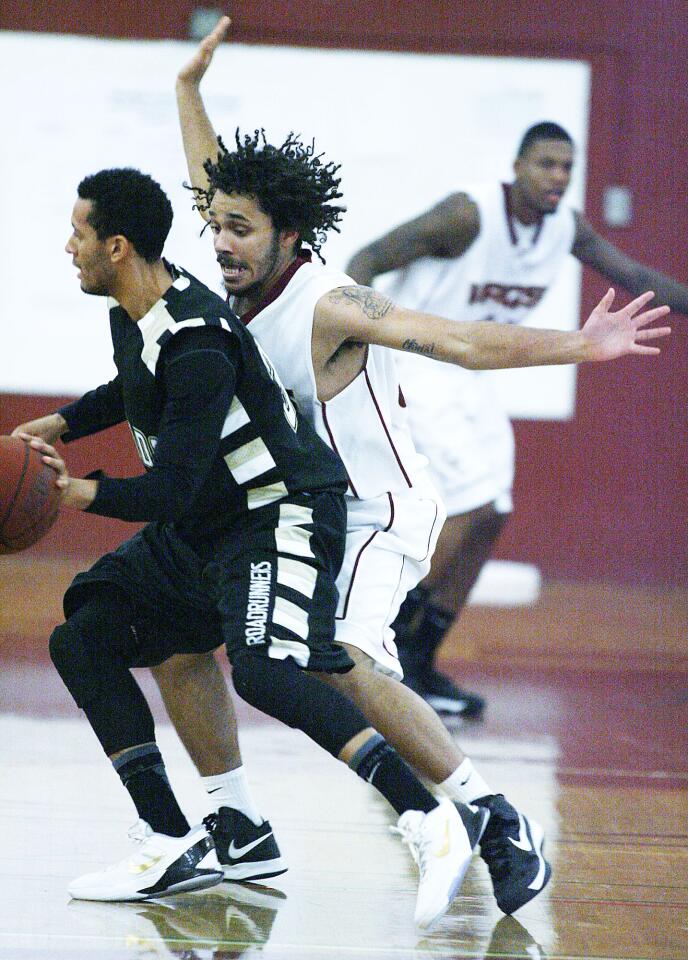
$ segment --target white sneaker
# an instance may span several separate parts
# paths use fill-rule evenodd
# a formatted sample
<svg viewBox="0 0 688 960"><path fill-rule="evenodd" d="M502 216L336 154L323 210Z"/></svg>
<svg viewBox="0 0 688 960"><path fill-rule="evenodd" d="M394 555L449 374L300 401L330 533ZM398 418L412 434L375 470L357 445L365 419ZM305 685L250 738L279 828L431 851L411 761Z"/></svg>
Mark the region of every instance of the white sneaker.
<svg viewBox="0 0 688 960"><path fill-rule="evenodd" d="M465 826L454 804L448 799L441 799L437 808L426 814L419 811L407 811L399 819L397 828L391 828L400 834L404 843L408 845L419 869L420 876L415 915L415 922L420 929L427 930L444 915L459 889L472 856L472 848Z"/></svg>
<svg viewBox="0 0 688 960"><path fill-rule="evenodd" d="M214 886L222 881L223 873L218 861L212 840L203 825L192 828L186 836L179 838L154 833L148 824L140 820L129 830L129 838L141 845L138 850L124 860L101 871L84 875L72 881L67 890L74 899L105 901L136 901Z"/></svg>

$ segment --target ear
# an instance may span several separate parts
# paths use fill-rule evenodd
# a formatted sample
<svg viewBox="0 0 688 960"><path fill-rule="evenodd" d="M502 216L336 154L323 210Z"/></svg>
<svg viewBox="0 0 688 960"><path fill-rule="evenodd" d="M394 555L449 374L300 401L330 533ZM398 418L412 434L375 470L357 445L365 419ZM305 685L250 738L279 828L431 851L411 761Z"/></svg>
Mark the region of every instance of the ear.
<svg viewBox="0 0 688 960"><path fill-rule="evenodd" d="M299 232L295 230L285 230L280 230L279 237L281 246L286 249L293 248L299 243Z"/></svg>
<svg viewBox="0 0 688 960"><path fill-rule="evenodd" d="M119 263L127 257L130 253L132 248L130 243L126 237L122 235L115 235L108 238L107 243L108 253L110 258L113 263Z"/></svg>
<svg viewBox="0 0 688 960"><path fill-rule="evenodd" d="M523 167L523 158L516 158L513 164L513 168L516 178L518 178Z"/></svg>

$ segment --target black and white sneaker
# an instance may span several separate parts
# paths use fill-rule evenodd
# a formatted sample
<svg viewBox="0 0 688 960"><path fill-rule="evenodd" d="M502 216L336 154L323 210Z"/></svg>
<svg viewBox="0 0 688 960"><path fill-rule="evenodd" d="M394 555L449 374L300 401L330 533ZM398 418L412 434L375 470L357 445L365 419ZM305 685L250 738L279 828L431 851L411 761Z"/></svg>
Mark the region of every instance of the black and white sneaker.
<svg viewBox="0 0 688 960"><path fill-rule="evenodd" d="M211 837L203 826L194 827L183 838L171 837L153 832L148 824L140 820L129 831L129 838L138 844L138 849L126 859L101 871L84 875L72 881L67 890L74 899L102 901L140 901L214 886L222 881L223 876Z"/></svg>
<svg viewBox="0 0 688 960"><path fill-rule="evenodd" d="M217 851L217 855L226 880L259 880L274 877L286 872L287 867L282 857L269 822L265 821L258 826L238 810L228 807L220 807L219 811L205 818L204 823L212 837Z"/></svg>
<svg viewBox="0 0 688 960"><path fill-rule="evenodd" d="M489 869L498 906L505 914L510 915L539 894L545 887L551 876L551 867L543 855L544 831L538 823L520 813L500 794L482 798L475 805L484 806L490 811L490 819L481 842L481 855Z"/></svg>
<svg viewBox="0 0 688 960"><path fill-rule="evenodd" d="M479 719L483 714L485 707L485 699L479 695L465 690L459 687L448 677L436 670L430 669L422 674L420 678L421 695L437 712L474 719Z"/></svg>

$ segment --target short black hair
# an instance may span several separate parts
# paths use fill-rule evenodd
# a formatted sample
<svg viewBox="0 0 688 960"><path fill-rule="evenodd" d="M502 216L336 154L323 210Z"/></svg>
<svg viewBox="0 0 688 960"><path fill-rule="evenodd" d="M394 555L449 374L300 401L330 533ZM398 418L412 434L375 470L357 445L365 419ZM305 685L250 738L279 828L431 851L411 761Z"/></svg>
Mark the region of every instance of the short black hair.
<svg viewBox="0 0 688 960"><path fill-rule="evenodd" d="M87 219L101 241L118 234L123 235L131 242L137 253L149 263L153 263L159 259L172 224L173 214L171 203L160 185L150 176L134 168L104 169L95 174L85 177L78 186L78 196L82 199L91 201L93 208Z"/></svg>
<svg viewBox="0 0 688 960"><path fill-rule="evenodd" d="M253 135L241 135L238 128L235 134L236 149L230 152L218 137L219 153L216 161L208 159L204 166L209 179L208 191L193 188L200 209L207 210L216 191L252 196L271 220L276 230L293 230L299 233L299 243L304 242L323 260L319 252L329 229L339 232L337 224L346 208L332 202L343 196L338 190L340 178L336 176L339 166L322 160L323 154L316 154L314 142L307 146L292 132L280 147L267 142L263 129L255 130Z"/></svg>
<svg viewBox="0 0 688 960"><path fill-rule="evenodd" d="M566 130L557 123L548 121L538 123L530 127L524 134L519 146L517 154L517 159L522 158L534 143L541 140L558 140L567 142L573 146L573 139Z"/></svg>

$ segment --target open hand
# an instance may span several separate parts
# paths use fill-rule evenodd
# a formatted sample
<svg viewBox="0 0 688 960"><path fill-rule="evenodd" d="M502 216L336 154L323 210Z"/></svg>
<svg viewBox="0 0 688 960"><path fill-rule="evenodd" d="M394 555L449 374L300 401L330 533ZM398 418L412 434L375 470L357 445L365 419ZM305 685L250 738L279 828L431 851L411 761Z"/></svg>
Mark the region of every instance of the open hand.
<svg viewBox="0 0 688 960"><path fill-rule="evenodd" d="M211 62L215 51L223 39L227 36L231 22L229 16L222 16L214 28L201 42L192 58L178 73L178 82L199 85Z"/></svg>
<svg viewBox="0 0 688 960"><path fill-rule="evenodd" d="M661 353L658 347L644 345L648 341L667 336L671 333L671 327L657 327L646 329L647 325L668 314L669 306L662 306L641 312L654 296L652 291L646 292L629 303L619 311L611 312L615 292L611 287L591 314L582 329L589 351L588 360L603 361L614 359L629 354L652 355Z"/></svg>
<svg viewBox="0 0 688 960"><path fill-rule="evenodd" d="M39 452L44 463L57 472L56 486L61 490L61 505L77 509L84 510L91 504L95 497L97 489L97 481L71 477L65 462L54 447L41 438L28 433L18 432L17 436L29 443L31 447Z"/></svg>
<svg viewBox="0 0 688 960"><path fill-rule="evenodd" d="M40 438L50 444L54 444L62 435L67 429L67 424L63 417L58 413L54 413L28 422L22 423L13 430L11 435L27 440L27 435Z"/></svg>
<svg viewBox="0 0 688 960"><path fill-rule="evenodd" d="M70 477L65 462L60 456L53 446L48 443L41 437L23 431L19 428L14 434L28 443L34 449L38 451L41 455L42 460L58 474L56 485L63 491L69 487L70 481Z"/></svg>

